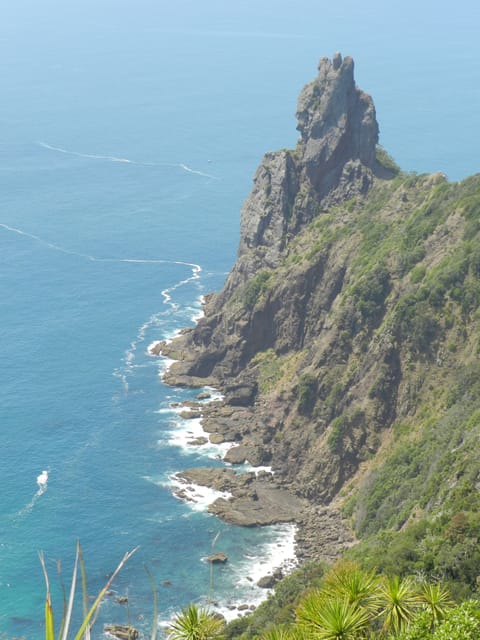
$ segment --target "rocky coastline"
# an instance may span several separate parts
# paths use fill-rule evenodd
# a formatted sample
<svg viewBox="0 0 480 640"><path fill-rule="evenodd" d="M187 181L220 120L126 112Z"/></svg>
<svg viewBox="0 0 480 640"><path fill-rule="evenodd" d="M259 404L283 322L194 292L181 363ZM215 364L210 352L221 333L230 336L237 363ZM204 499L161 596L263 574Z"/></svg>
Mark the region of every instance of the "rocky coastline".
<svg viewBox="0 0 480 640"><path fill-rule="evenodd" d="M195 379L178 372L183 362L175 359L178 355L176 342L157 342L150 352L152 356L166 357L173 361L174 367L170 366L163 375L164 382L172 386L183 386L202 389L197 396L198 400L181 403L179 415L184 419L200 419L205 436L191 439L188 444L193 447L208 443L231 445L223 457L226 466L219 468L196 468L180 471L175 476L177 487L174 495L188 502L198 485L222 494L209 505L208 511L229 524L248 527L272 525L282 523L292 523L296 524L295 551L297 562L302 563L313 559L331 563L356 541L344 518L337 509L327 506L319 507L298 495L291 488L280 481L274 470L278 466L266 447L262 447L258 441L249 440L248 435L257 430L255 426L255 408L244 406L250 393L248 385L222 388L220 380L212 379L207 382L222 394L222 399L212 401L208 392L204 391L205 380Z"/></svg>
<svg viewBox="0 0 480 640"><path fill-rule="evenodd" d="M365 435L365 410L357 410L351 420L352 446L339 450L329 444L329 427L344 408L333 392L336 371L343 371L346 355L340 347L347 331L339 302L354 246L341 246L330 254L329 238L334 232L324 239L320 229L315 240L307 235L307 260L302 257L301 235L319 219L349 202L350 209L368 195L378 181L392 179L393 171L377 159L378 127L372 98L355 85L353 59L336 54L331 59L321 58L317 77L300 92L297 111L299 138L296 148L266 154L255 174L253 188L242 209L238 257L222 291L204 296L203 313L193 328L185 328L172 341L158 342L150 352L173 361L163 376L165 384L202 389L209 385L219 390L223 399L212 402L188 402L182 409L182 417L199 419L204 432L191 440L191 447L209 443L230 445L223 455L224 469L196 469L178 473L179 496L188 499L189 487L200 485L220 493L208 510L227 522L242 526L261 526L289 522L297 524L297 556L300 562L312 559L332 562L356 541L340 510L339 491L378 440ZM365 365L376 368L378 357ZM366 394L355 390L362 402Z"/></svg>
<svg viewBox="0 0 480 640"><path fill-rule="evenodd" d="M354 84L352 59L335 53L332 60L321 58L317 77L300 93L297 114L299 139L295 149L266 153L255 175L251 192L242 208L238 257L221 291L204 297L204 316L170 342L158 345L157 353L172 362L164 378L168 384L200 388L209 385L221 391L222 399L204 407L193 404L182 409L197 420L190 433L206 448L217 442L226 470L191 470L182 476L183 488L203 483L212 514L242 526L260 526L280 522L295 522L297 559L333 561L357 541L348 525L352 525L371 562L401 563L404 571L448 571L471 589L476 588L470 567L458 571L457 556L443 554L455 515L478 523L474 497L478 471L477 459L467 454L478 437L480 313L480 178L476 175L452 184L441 174L404 173L380 145L373 99ZM436 552L406 557L403 551L414 540ZM383 531L393 538L389 553L384 555Z"/></svg>

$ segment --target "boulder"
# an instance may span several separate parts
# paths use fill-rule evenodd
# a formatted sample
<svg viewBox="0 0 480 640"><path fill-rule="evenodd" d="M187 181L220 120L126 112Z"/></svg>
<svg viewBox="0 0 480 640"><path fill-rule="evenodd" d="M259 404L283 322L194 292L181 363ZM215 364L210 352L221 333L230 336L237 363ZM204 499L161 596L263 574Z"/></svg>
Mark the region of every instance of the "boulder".
<svg viewBox="0 0 480 640"><path fill-rule="evenodd" d="M277 581L273 575L266 575L259 579L257 583L257 586L261 588L269 589L273 587Z"/></svg>
<svg viewBox="0 0 480 640"><path fill-rule="evenodd" d="M208 438L207 438L203 436L199 437L189 441L188 442L187 444L193 446L200 446L205 444L209 442Z"/></svg>
<svg viewBox="0 0 480 640"><path fill-rule="evenodd" d="M228 450L224 457L224 461L233 464L243 464L247 459L248 452L248 448L243 445L238 445L240 446L235 446Z"/></svg>
<svg viewBox="0 0 480 640"><path fill-rule="evenodd" d="M207 561L210 563L215 564L224 564L228 561L228 557L225 553L221 552L217 552L207 557Z"/></svg>
<svg viewBox="0 0 480 640"><path fill-rule="evenodd" d="M201 412L188 410L184 410L179 413L179 416L183 419L197 419L201 417Z"/></svg>

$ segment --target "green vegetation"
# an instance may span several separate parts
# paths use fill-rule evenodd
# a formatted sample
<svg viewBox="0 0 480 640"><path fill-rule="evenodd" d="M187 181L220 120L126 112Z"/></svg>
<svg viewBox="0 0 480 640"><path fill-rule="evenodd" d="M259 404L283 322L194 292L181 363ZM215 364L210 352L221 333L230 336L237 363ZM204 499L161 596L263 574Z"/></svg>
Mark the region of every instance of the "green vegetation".
<svg viewBox="0 0 480 640"><path fill-rule="evenodd" d="M267 393L274 388L283 375L283 367L284 363L281 357L277 356L272 348L265 351L257 353L252 360L252 365L258 365L259 369L258 378L258 382L259 388L262 393Z"/></svg>
<svg viewBox="0 0 480 640"><path fill-rule="evenodd" d="M440 583L417 578L382 575L373 570L363 569L358 563L340 562L325 574L313 573L314 564L309 565L310 581L304 582L298 577L304 569L296 572L276 586L274 595L254 613L226 625L225 638L244 640L298 640L302 639L337 640L383 639L392 640L439 640L467 638L477 638L480 631L480 602L471 599L455 605L447 589ZM285 590L284 583L295 587L286 602L284 595Z"/></svg>
<svg viewBox="0 0 480 640"><path fill-rule="evenodd" d="M455 605L448 591L441 583L377 573L373 568L369 570L356 563L341 561L327 571L318 563L307 564L277 584L274 594L254 612L227 625L221 617L192 603L172 618L166 630L167 640L295 640L361 640L367 638L371 640L477 640L480 633L480 603L472 598ZM89 609L84 566L80 544L77 549L68 604L64 602L64 614L58 638L68 639L78 571L81 567L84 605L84 619L74 640L88 640L97 610L106 592L125 563L135 551L126 554ZM46 640L54 640L55 636L49 580L42 554L41 559L47 586L45 628ZM460 516L452 525L452 536L463 534L468 524ZM157 633L157 611L156 605L150 640L155 640ZM124 632L136 637L134 628L124 628ZM156 590L152 579L154 595Z"/></svg>
<svg viewBox="0 0 480 640"><path fill-rule="evenodd" d="M247 283L244 293L244 303L247 308L253 308L261 296L266 293L269 287L272 274L269 270L262 270Z"/></svg>
<svg viewBox="0 0 480 640"><path fill-rule="evenodd" d="M299 413L308 415L312 410L316 400L317 384L317 379L313 374L305 373L300 378L298 385L298 409Z"/></svg>
<svg viewBox="0 0 480 640"><path fill-rule="evenodd" d="M354 315L351 319L351 331L354 335L358 330L359 326L366 324L374 326L378 323L385 309L385 300L390 291L390 275L388 270L384 264L380 263L375 265L361 276L358 281L352 288L349 301L350 309L355 309Z"/></svg>
<svg viewBox="0 0 480 640"><path fill-rule="evenodd" d="M64 589L63 614L58 633L55 633L55 624L49 578L43 554L40 552L40 560L44 575L46 584L45 619L45 640L67 640L70 636L76 640L89 639L91 630L95 622L97 613L101 603L112 583L124 565L131 557L137 549L126 553L90 607L86 583L86 576L81 545L77 543L74 565L68 601ZM81 570L82 588L83 620L76 634L70 635L73 608L75 599L78 571L79 565ZM155 609L154 615L155 629L157 614ZM155 640L156 633L152 631L152 640Z"/></svg>
<svg viewBox="0 0 480 640"><path fill-rule="evenodd" d="M167 638L170 640L213 640L220 637L223 631L224 625L224 621L211 613L207 610L192 604L191 604L176 615L170 624L167 631Z"/></svg>
<svg viewBox="0 0 480 640"><path fill-rule="evenodd" d="M400 168L386 151L381 145L377 145L376 150L376 159L379 164L385 169L389 171L394 175L396 175L400 172Z"/></svg>

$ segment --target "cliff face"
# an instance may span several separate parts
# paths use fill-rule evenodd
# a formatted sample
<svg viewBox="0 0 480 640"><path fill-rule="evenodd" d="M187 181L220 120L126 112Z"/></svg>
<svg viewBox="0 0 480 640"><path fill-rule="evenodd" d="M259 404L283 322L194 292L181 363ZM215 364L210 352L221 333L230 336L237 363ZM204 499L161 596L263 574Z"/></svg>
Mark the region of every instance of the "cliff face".
<svg viewBox="0 0 480 640"><path fill-rule="evenodd" d="M175 384L200 385L213 382L225 392L225 405L210 410L203 421L208 432L243 446L241 459L273 465L276 481L314 504L342 504L349 495L348 509L360 532L367 519L394 517L389 497L377 483L402 448L414 439L425 456L426 469L417 467L415 475L424 479L413 493L406 489L410 470L395 480L405 521L418 502L433 508L440 498L445 501L466 469L474 473L469 455L444 465L439 462L448 448L458 450L459 432L474 434L480 427L470 416L480 408L471 392L480 376L477 353L480 336L480 222L480 179L475 177L458 184L449 184L441 174L419 176L402 173L378 146L378 128L372 99L355 86L352 59L335 54L333 60L321 59L318 77L300 93L297 116L300 135L296 150L267 153L255 175L253 189L242 210L240 247L237 260L222 291L209 297L200 323L163 349L177 360L166 379ZM460 381L464 370L472 371L469 385ZM434 480L442 468L442 484Z"/></svg>
<svg viewBox="0 0 480 640"><path fill-rule="evenodd" d="M327 57L320 60L318 77L303 89L298 100L297 119L301 137L294 152L283 151L267 154L255 175L253 191L242 209L239 260L246 263L251 261L253 252L258 260L256 266L273 268L278 266L279 258L292 237L321 210L359 193L365 193L371 185L373 172L376 167L375 149L378 141L378 128L372 99L356 87L353 75L353 59L336 54L331 62ZM247 254L247 260L241 260Z"/></svg>
<svg viewBox="0 0 480 640"><path fill-rule="evenodd" d="M303 89L298 102L298 126L301 136L294 151L285 150L266 154L255 175L253 190L242 208L240 241L237 261L228 278L223 291L209 299L205 318L189 337L189 351L196 351L193 360L176 368L188 375L204 377L212 375L221 379L237 374L257 351L274 346L286 326L283 316L289 317L289 309L267 309L267 317L251 314L251 309L241 303L234 308L228 304L236 299L240 289L263 271L277 268L288 253L289 242L320 213L341 202L366 193L373 183L374 175L389 175L376 159L376 147L378 140L378 126L372 99L355 85L353 74L353 60L337 53L331 61L325 57L320 60L318 77ZM279 345L280 349L297 348L303 337L288 332ZM262 282L253 282L252 287L262 287Z"/></svg>

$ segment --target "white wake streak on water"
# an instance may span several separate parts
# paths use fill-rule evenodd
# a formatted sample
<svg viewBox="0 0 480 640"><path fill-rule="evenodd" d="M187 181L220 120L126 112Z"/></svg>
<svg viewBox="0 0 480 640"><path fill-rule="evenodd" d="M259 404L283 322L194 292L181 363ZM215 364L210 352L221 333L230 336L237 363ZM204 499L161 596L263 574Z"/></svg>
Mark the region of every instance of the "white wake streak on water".
<svg viewBox="0 0 480 640"><path fill-rule="evenodd" d="M30 233L18 228L10 226L4 223L0 223L0 228L2 228L9 232L29 238L51 249L65 254L79 257L93 261L97 261L94 257L89 255L80 253L66 249L58 245L51 243L44 239L39 236Z"/></svg>
<svg viewBox="0 0 480 640"><path fill-rule="evenodd" d="M50 242L39 236L9 225L0 222L0 227L9 232L26 237L39 243L55 251L74 256L93 262L104 263L119 263L142 264L170 264L188 267L197 275L202 269L198 264L172 260L162 259L125 258L120 258L100 257L67 249L59 245ZM174 288L178 287L182 283L178 283ZM187 279L185 282L191 280Z"/></svg>
<svg viewBox="0 0 480 640"><path fill-rule="evenodd" d="M49 471L44 469L41 474L37 477L37 481L38 489L31 500L31 501L15 514L14 519L21 518L30 513L33 509L36 503L41 496L46 492L48 487L48 483Z"/></svg>
<svg viewBox="0 0 480 640"><path fill-rule="evenodd" d="M213 180L218 180L218 177L202 171L194 169L183 163L148 162L132 160L115 156L95 154L86 153L65 149L61 147L54 146L38 140L36 144L46 149L67 155L79 157L87 159L121 163L139 166L158 167L168 167L181 168L184 172L207 178Z"/></svg>
<svg viewBox="0 0 480 640"><path fill-rule="evenodd" d="M104 160L115 162L148 166L154 166L153 163L138 162L127 159L114 156L93 154L88 154L64 149L60 147L53 146L41 141L38 141L37 144L43 148L61 153L68 155L72 155L89 159Z"/></svg>

